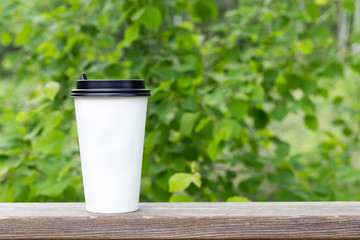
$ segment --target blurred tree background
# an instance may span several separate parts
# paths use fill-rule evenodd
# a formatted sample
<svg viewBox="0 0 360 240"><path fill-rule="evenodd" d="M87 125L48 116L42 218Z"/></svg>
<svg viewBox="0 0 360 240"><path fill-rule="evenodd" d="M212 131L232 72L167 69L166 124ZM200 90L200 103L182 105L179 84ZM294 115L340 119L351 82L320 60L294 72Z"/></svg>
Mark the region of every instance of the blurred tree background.
<svg viewBox="0 0 360 240"><path fill-rule="evenodd" d="M74 108L70 93L81 73L86 72L89 78L144 78L153 95L149 99L140 201L261 201L360 200L360 1L308 0L221 0L138 0L134 1L108 0L68 0L64 1L20 0L0 0L0 201L84 201Z"/></svg>

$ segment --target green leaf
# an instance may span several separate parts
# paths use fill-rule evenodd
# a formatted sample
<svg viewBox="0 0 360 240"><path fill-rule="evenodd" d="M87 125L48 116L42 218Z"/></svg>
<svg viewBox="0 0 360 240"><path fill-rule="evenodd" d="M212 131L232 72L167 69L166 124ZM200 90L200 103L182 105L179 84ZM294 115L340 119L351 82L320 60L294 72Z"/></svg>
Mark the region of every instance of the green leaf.
<svg viewBox="0 0 360 240"><path fill-rule="evenodd" d="M258 104L260 104L264 101L264 97L265 95L263 87L259 85L256 85L253 89L252 94L251 92L250 100Z"/></svg>
<svg viewBox="0 0 360 240"><path fill-rule="evenodd" d="M211 122L212 121L208 118L205 118L201 119L199 123L197 125L195 129L195 133L196 133L200 132L203 128L207 126L207 124Z"/></svg>
<svg viewBox="0 0 360 240"><path fill-rule="evenodd" d="M278 102L277 101L276 106L271 113L271 116L275 119L280 121L287 115L288 111L287 106L285 102Z"/></svg>
<svg viewBox="0 0 360 240"><path fill-rule="evenodd" d="M201 183L201 177L200 173L197 172L193 174L192 177L192 181L196 186L200 188L201 186L202 181Z"/></svg>
<svg viewBox="0 0 360 240"><path fill-rule="evenodd" d="M352 130L350 128L346 127L342 130L342 132L345 136L349 136L348 137L352 135Z"/></svg>
<svg viewBox="0 0 360 240"><path fill-rule="evenodd" d="M257 109L259 110L255 110L254 123L255 128L260 129L262 129L266 127L269 122L269 118L266 112L260 109L261 110Z"/></svg>
<svg viewBox="0 0 360 240"><path fill-rule="evenodd" d="M207 152L209 156L212 161L215 161L218 156L222 153L223 147L218 141L212 140L208 146L207 151Z"/></svg>
<svg viewBox="0 0 360 240"><path fill-rule="evenodd" d="M75 162L75 160L71 160L64 168L62 168L58 175L57 180L57 181L61 181L64 177L70 170L74 164Z"/></svg>
<svg viewBox="0 0 360 240"><path fill-rule="evenodd" d="M42 129L43 128L43 124L41 123L39 124L35 127L27 134L24 136L24 140L33 140L38 134Z"/></svg>
<svg viewBox="0 0 360 240"><path fill-rule="evenodd" d="M52 81L54 82L50 82L45 85L44 89L44 93L46 97L52 101L53 101L60 88L60 84L57 82L56 82Z"/></svg>
<svg viewBox="0 0 360 240"><path fill-rule="evenodd" d="M167 101L159 105L159 109L157 113L160 120L161 121L166 124L168 124L173 120L175 116L175 112L176 106L174 102L172 101Z"/></svg>
<svg viewBox="0 0 360 240"><path fill-rule="evenodd" d="M351 13L355 12L356 8L356 7L353 1L347 0L345 1L344 1L342 5L344 9L346 9L348 11L353 12Z"/></svg>
<svg viewBox="0 0 360 240"><path fill-rule="evenodd" d="M230 113L238 120L241 120L245 115L247 111L248 107L248 105L246 101L233 99L229 104L228 108L229 108Z"/></svg>
<svg viewBox="0 0 360 240"><path fill-rule="evenodd" d="M111 64L104 69L104 72L108 77L113 78L117 77L119 73L119 69L121 69L121 65L117 63L112 63L114 64Z"/></svg>
<svg viewBox="0 0 360 240"><path fill-rule="evenodd" d="M157 7L153 6L147 6L144 13L142 14L141 19L142 22L145 26L147 28L150 30L152 30L157 31L161 24L162 19L161 14L161 12Z"/></svg>
<svg viewBox="0 0 360 240"><path fill-rule="evenodd" d="M29 116L28 114L27 114L23 111L20 112L16 115L15 120L18 122L22 122L30 117Z"/></svg>
<svg viewBox="0 0 360 240"><path fill-rule="evenodd" d="M156 185L161 189L165 191L167 191L168 190L169 180L171 176L171 172L169 171L167 171L157 175L156 178Z"/></svg>
<svg viewBox="0 0 360 240"><path fill-rule="evenodd" d="M142 8L140 9L134 13L131 17L131 21L135 21L139 19L140 19L140 17L144 14L146 9L144 8Z"/></svg>
<svg viewBox="0 0 360 240"><path fill-rule="evenodd" d="M137 39L139 34L140 24L136 23L134 23L126 29L125 33L124 46L128 47L131 46L132 42Z"/></svg>
<svg viewBox="0 0 360 240"><path fill-rule="evenodd" d="M66 144L66 136L65 134L61 132L56 130L52 130L52 131L42 134L39 138L37 138L34 145L34 149L41 152L48 154L61 154Z"/></svg>
<svg viewBox="0 0 360 240"><path fill-rule="evenodd" d="M341 183L354 184L354 182L358 181L360 174L360 170L355 168L352 166L338 166L337 168L336 175L337 175L339 180Z"/></svg>
<svg viewBox="0 0 360 240"><path fill-rule="evenodd" d="M303 109L306 114L313 115L315 112L316 108L313 102L308 98L303 98L300 103L301 104L301 108Z"/></svg>
<svg viewBox="0 0 360 240"><path fill-rule="evenodd" d="M24 45L25 44L29 42L33 27L32 24L28 23L29 24L26 24L17 36L15 41L15 45L18 46Z"/></svg>
<svg viewBox="0 0 360 240"><path fill-rule="evenodd" d="M7 32L3 32L1 36L1 41L4 46L8 46L10 44L12 40L12 36Z"/></svg>
<svg viewBox="0 0 360 240"><path fill-rule="evenodd" d="M318 88L317 90L317 94L321 95L323 98L328 98L329 94L329 91L325 88Z"/></svg>
<svg viewBox="0 0 360 240"><path fill-rule="evenodd" d="M165 202L169 200L170 194L166 191L163 190L156 186L153 186L149 191L151 195L151 196L155 201L160 202Z"/></svg>
<svg viewBox="0 0 360 240"><path fill-rule="evenodd" d="M305 125L311 130L316 131L318 128L318 123L317 118L313 115L306 115L304 121L305 121Z"/></svg>
<svg viewBox="0 0 360 240"><path fill-rule="evenodd" d="M328 0L315 0L315 3L318 5L326 5L328 2Z"/></svg>
<svg viewBox="0 0 360 240"><path fill-rule="evenodd" d="M318 16L319 18L320 12L319 7L313 2L309 2L306 7L307 14L314 20L317 20Z"/></svg>
<svg viewBox="0 0 360 240"><path fill-rule="evenodd" d="M222 141L228 141L232 135L233 127L231 121L230 124L228 120L233 121L235 120L229 119L223 119L221 123L221 127L216 131L215 139L214 140L218 143L220 143Z"/></svg>
<svg viewBox="0 0 360 240"><path fill-rule="evenodd" d="M62 115L59 111L55 111L50 113L45 116L44 116L43 120L45 127L43 131L44 133L47 132L48 132L56 127L62 122L63 118L63 113Z"/></svg>
<svg viewBox="0 0 360 240"><path fill-rule="evenodd" d="M344 119L340 117L338 118L337 118L331 123L335 125L346 126L347 125Z"/></svg>
<svg viewBox="0 0 360 240"><path fill-rule="evenodd" d="M250 200L245 197L239 196L232 196L234 197L230 197L225 201L228 202L251 202Z"/></svg>
<svg viewBox="0 0 360 240"><path fill-rule="evenodd" d="M295 192L293 192L288 189L285 189L284 188L276 190L274 196L276 201L279 201L281 199L285 201L296 201L296 199Z"/></svg>
<svg viewBox="0 0 360 240"><path fill-rule="evenodd" d="M183 194L175 194L171 196L169 200L169 202L194 202L194 200L187 195Z"/></svg>
<svg viewBox="0 0 360 240"><path fill-rule="evenodd" d="M82 25L80 31L84 33L94 37L95 36L97 35L98 31L97 27L93 25L87 24L86 25Z"/></svg>
<svg viewBox="0 0 360 240"><path fill-rule="evenodd" d="M205 0L197 0L191 5L190 10L192 17L197 21L205 21L211 18L216 18L218 13L217 12L217 7L211 1Z"/></svg>
<svg viewBox="0 0 360 240"><path fill-rule="evenodd" d="M274 69L268 69L264 72L263 77L263 85L266 91L271 91L277 80L278 75L278 71Z"/></svg>
<svg viewBox="0 0 360 240"><path fill-rule="evenodd" d="M192 113L186 112L185 114L184 112L181 118L180 127L180 133L184 135L187 135L191 133L192 132L196 122L197 121L199 117L199 113Z"/></svg>
<svg viewBox="0 0 360 240"><path fill-rule="evenodd" d="M283 142L279 142L277 145L277 147L275 151L277 158L281 158L280 159L284 158L289 154L290 150L290 145L287 143Z"/></svg>
<svg viewBox="0 0 360 240"><path fill-rule="evenodd" d="M282 159L284 158L277 157L277 156L272 158L270 157L265 157L257 156L256 159L256 161L261 163L264 164L271 165L275 165L284 160Z"/></svg>
<svg viewBox="0 0 360 240"><path fill-rule="evenodd" d="M334 105L338 105L342 103L344 99L343 97L339 96L338 96L333 99L333 103Z"/></svg>
<svg viewBox="0 0 360 240"><path fill-rule="evenodd" d="M305 55L308 55L312 53L313 51L314 46L312 40L310 39L305 39L298 43L299 50Z"/></svg>
<svg viewBox="0 0 360 240"><path fill-rule="evenodd" d="M185 110L192 111L194 112L198 110L198 103L196 99L197 98L191 97L190 97L186 99L181 102L181 107Z"/></svg>
<svg viewBox="0 0 360 240"><path fill-rule="evenodd" d="M47 180L42 182L39 186L37 194L45 196L54 197L61 195L66 188L69 184L71 180L71 178L63 178L60 180L59 180L54 176L50 176Z"/></svg>
<svg viewBox="0 0 360 240"><path fill-rule="evenodd" d="M193 177L193 175L189 173L176 173L170 177L169 182L169 192L173 192L185 190L187 188L188 188L192 181Z"/></svg>
<svg viewBox="0 0 360 240"><path fill-rule="evenodd" d="M236 138L240 133L241 127L238 121L237 121L233 119L224 119L222 120L221 121L221 125L225 127L229 126L231 128L230 132L230 136L228 137ZM229 138L225 139L223 140L228 140Z"/></svg>
<svg viewBox="0 0 360 240"><path fill-rule="evenodd" d="M160 78L163 80L169 81L174 79L175 78L175 74L173 70L165 67L152 67L151 70L151 72L155 74Z"/></svg>
<svg viewBox="0 0 360 240"><path fill-rule="evenodd" d="M146 65L147 64L147 60L144 58L140 59L139 59L133 62L132 62L131 66L130 71L131 76L134 76L138 74Z"/></svg>

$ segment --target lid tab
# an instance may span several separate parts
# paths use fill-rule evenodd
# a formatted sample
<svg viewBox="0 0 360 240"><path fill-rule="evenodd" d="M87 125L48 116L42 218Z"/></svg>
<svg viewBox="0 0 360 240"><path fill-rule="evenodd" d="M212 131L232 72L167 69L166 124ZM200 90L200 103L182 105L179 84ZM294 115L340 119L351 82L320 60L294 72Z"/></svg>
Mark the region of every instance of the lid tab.
<svg viewBox="0 0 360 240"><path fill-rule="evenodd" d="M83 80L87 80L87 77L85 73L82 73L81 76L81 78L79 79Z"/></svg>

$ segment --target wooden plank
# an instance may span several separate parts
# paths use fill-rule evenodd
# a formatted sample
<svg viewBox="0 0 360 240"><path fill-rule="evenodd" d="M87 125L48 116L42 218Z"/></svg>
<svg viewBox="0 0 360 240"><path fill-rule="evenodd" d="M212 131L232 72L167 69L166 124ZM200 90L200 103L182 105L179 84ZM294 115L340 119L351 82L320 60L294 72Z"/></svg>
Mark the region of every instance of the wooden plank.
<svg viewBox="0 0 360 240"><path fill-rule="evenodd" d="M83 203L0 203L0 239L360 239L360 202L271 202L262 203L140 203L140 210L136 212L123 214L95 214L86 212Z"/></svg>

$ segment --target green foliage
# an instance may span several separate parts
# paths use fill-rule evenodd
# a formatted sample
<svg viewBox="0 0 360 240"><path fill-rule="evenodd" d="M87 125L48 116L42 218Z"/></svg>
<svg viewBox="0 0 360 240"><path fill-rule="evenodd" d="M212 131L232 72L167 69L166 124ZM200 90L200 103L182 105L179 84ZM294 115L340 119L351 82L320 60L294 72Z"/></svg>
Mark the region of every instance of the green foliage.
<svg viewBox="0 0 360 240"><path fill-rule="evenodd" d="M43 91L47 98L49 98L52 102L54 99L54 98L58 92L60 87L59 83L57 82L50 82L46 84L43 90Z"/></svg>
<svg viewBox="0 0 360 240"><path fill-rule="evenodd" d="M305 124L309 129L317 131L316 130L318 129L318 125L317 118L314 116L310 115L306 115L305 118Z"/></svg>
<svg viewBox="0 0 360 240"><path fill-rule="evenodd" d="M243 197L233 196L235 197L230 197L225 201L228 202L250 202L250 200L244 197Z"/></svg>
<svg viewBox="0 0 360 240"><path fill-rule="evenodd" d="M300 6L300 1L209 1L205 0L183 1L147 1L82 1L78 0L56 1L15 1L5 0L0 7L1 44L0 49L1 68L0 99L0 201L83 201L83 196L74 108L70 92L81 72L86 72L89 78L144 78L153 95L149 97L141 188L141 201L228 201L359 200L359 154L360 92L359 87L360 57L349 48L343 60L337 56L338 43L337 36L338 6L342 7L350 14L354 14L355 6L353 1L338 2L331 0L305 1L305 6ZM352 43L359 44L359 34L352 34Z"/></svg>
<svg viewBox="0 0 360 240"><path fill-rule="evenodd" d="M160 10L156 7L152 6L147 6L144 10L144 12L141 17L141 20L145 27L151 30L157 31L160 26L161 22L161 14Z"/></svg>
<svg viewBox="0 0 360 240"><path fill-rule="evenodd" d="M169 202L193 202L195 201L188 196L189 195L181 194L175 194L177 195L172 195L169 200Z"/></svg>
<svg viewBox="0 0 360 240"><path fill-rule="evenodd" d="M124 45L126 46L130 46L132 42L138 38L140 28L140 24L136 23L134 23L126 29L125 36Z"/></svg>
<svg viewBox="0 0 360 240"><path fill-rule="evenodd" d="M191 133L194 127L196 122L199 117L199 113L189 113L185 112L184 114L183 112L180 123L180 128L179 130L180 134L187 135Z"/></svg>
<svg viewBox="0 0 360 240"><path fill-rule="evenodd" d="M201 177L199 173L190 174L188 173L175 173L169 180L169 192L173 192L180 191L184 190L189 187L190 184L193 183L198 187L201 187Z"/></svg>
<svg viewBox="0 0 360 240"><path fill-rule="evenodd" d="M175 173L169 180L169 190L170 192L181 191L189 187L189 186L192 181L192 175L188 173Z"/></svg>

